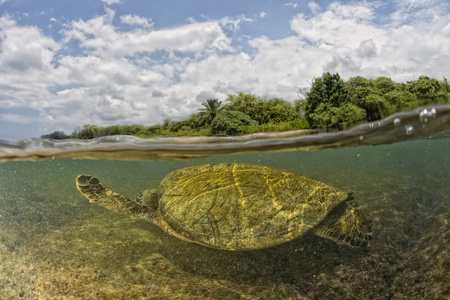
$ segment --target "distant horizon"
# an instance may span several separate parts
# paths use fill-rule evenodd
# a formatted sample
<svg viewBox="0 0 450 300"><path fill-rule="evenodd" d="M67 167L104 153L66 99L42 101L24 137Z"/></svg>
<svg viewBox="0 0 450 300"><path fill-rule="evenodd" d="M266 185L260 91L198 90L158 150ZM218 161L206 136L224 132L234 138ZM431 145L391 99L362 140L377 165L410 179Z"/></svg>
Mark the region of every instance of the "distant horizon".
<svg viewBox="0 0 450 300"><path fill-rule="evenodd" d="M0 68L2 78L0 92L0 140L16 140L29 137L37 137L55 131L71 132L84 124L107 126L119 124L143 124L147 126L163 122L166 118L181 120L196 112L202 102L209 98L225 99L227 94L242 92L270 98L278 97L291 101L298 99L297 88L308 86L312 78L321 76L323 72L339 73L345 80L355 76L374 78L386 76L399 83L414 80L423 75L438 79L450 76L450 4L444 0L339 1L282 2L270 0L228 1L195 1L94 0L66 1L0 0Z"/></svg>

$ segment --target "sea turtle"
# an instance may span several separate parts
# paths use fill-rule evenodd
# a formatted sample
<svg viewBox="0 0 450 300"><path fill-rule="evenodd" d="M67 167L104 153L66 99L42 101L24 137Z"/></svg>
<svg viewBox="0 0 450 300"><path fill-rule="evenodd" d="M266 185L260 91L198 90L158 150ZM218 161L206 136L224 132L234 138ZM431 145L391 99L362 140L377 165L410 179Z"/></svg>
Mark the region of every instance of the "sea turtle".
<svg viewBox="0 0 450 300"><path fill-rule="evenodd" d="M372 238L371 223L362 213L355 203L347 193L314 180L299 175L268 167L241 163L218 163L189 167L174 171L165 177L157 190L147 190L142 193L141 203L115 193L103 186L97 178L87 175L78 175L76 182L78 190L92 202L98 204L113 211L148 220L159 226L167 232L183 240L219 249L234 250L250 250L270 247L296 238L311 230L317 235L353 246L366 246Z"/></svg>

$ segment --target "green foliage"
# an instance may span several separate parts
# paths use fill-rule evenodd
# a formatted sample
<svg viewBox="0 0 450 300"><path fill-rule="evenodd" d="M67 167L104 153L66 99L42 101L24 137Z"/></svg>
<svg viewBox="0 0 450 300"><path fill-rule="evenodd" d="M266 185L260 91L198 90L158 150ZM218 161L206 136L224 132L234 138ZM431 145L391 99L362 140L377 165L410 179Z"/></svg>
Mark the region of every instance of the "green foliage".
<svg viewBox="0 0 450 300"><path fill-rule="evenodd" d="M226 101L228 102L225 108L230 111L238 111L250 116L251 119L256 120L259 124L264 123L264 98L257 97L251 94L246 94L242 92L239 92L238 95L228 95Z"/></svg>
<svg viewBox="0 0 450 300"><path fill-rule="evenodd" d="M306 117L311 125L315 127L333 127L339 129L344 128L347 124L358 121L366 116L365 111L356 104L362 103L370 92L369 91L373 84L362 77L356 77L347 84L340 78L339 74L324 73L321 78L317 78L313 82L311 89L307 94L305 108Z"/></svg>
<svg viewBox="0 0 450 300"><path fill-rule="evenodd" d="M76 129L70 138L87 139L92 139L97 137L113 135L129 135L140 136L144 134L148 129L142 125L125 125L119 126L119 125L104 127L99 127L95 125L85 124L82 130Z"/></svg>
<svg viewBox="0 0 450 300"><path fill-rule="evenodd" d="M389 101L386 100L382 95L395 89L395 84L389 78L381 77L374 81L360 76L354 77L345 83L350 102L360 108L364 109L366 113L366 117L367 121L371 121L378 120L388 115L391 110Z"/></svg>
<svg viewBox="0 0 450 300"><path fill-rule="evenodd" d="M345 88L348 94L349 98L351 102L359 107L363 108L366 104L366 97L371 94L375 93L375 86L373 81L360 76L354 77L345 83Z"/></svg>
<svg viewBox="0 0 450 300"><path fill-rule="evenodd" d="M342 104L338 107L332 106L328 106L322 103L315 111L315 112L311 114L311 118L317 126L321 127L330 128L335 128L341 130L346 128L350 124L359 121L365 117L366 112L362 109L356 106L351 103L347 102Z"/></svg>
<svg viewBox="0 0 450 300"><path fill-rule="evenodd" d="M450 83L448 79L444 77L443 76L443 80L441 82L441 89L442 99L442 103L450 103Z"/></svg>
<svg viewBox="0 0 450 300"><path fill-rule="evenodd" d="M432 79L426 76L420 76L418 80L408 82L406 88L407 91L413 94L416 94L419 98L424 100L429 98L434 99L432 98L438 97L437 96L441 89L441 85L439 81L435 79Z"/></svg>
<svg viewBox="0 0 450 300"><path fill-rule="evenodd" d="M395 112L414 109L422 105L437 103L450 103L450 84L446 77L441 81L421 75L418 80L402 83L397 83L386 77L380 77L374 80L359 76L351 78L345 83L338 74L323 73L322 77L313 79L311 89L302 89L302 93L306 98L291 102L278 98L267 99L241 92L236 95L228 95L225 106L217 99L209 99L202 103L202 107L197 114L192 114L188 119L180 121L174 121L168 118L161 124L146 127L142 125L119 125L104 127L87 124L80 128L75 129L71 136L66 136L63 132L57 131L41 137L57 139L68 138L90 139L107 135L132 135L142 137L186 136L221 134L231 135L273 131L281 131L320 127L341 130L365 120L372 121L383 118Z"/></svg>
<svg viewBox="0 0 450 300"><path fill-rule="evenodd" d="M86 124L83 126L83 130L82 130L78 133L76 138L83 139L91 139L100 136L99 134L101 130L100 128L99 128L95 125Z"/></svg>
<svg viewBox="0 0 450 300"><path fill-rule="evenodd" d="M279 98L274 98L267 100L260 97L257 97L251 94L246 94L241 92L236 95L228 95L227 102L226 109L232 111L239 111L249 116L260 124L272 123L287 122L294 120L300 116L296 109L290 102Z"/></svg>
<svg viewBox="0 0 450 300"><path fill-rule="evenodd" d="M396 83L391 79L386 77L380 77L373 81L374 83L375 88L383 95L387 93L391 92L397 89L398 88Z"/></svg>
<svg viewBox="0 0 450 300"><path fill-rule="evenodd" d="M441 82L442 90L442 92L445 94L450 93L450 81L445 77L444 76Z"/></svg>
<svg viewBox="0 0 450 300"><path fill-rule="evenodd" d="M242 130L242 134L249 134L261 132L279 132L291 130L295 130L306 129L310 128L308 121L304 117L298 118L292 121L287 122L275 123L269 123L258 125L250 125L244 126Z"/></svg>
<svg viewBox="0 0 450 300"><path fill-rule="evenodd" d="M138 136L145 132L145 127L142 125L129 125L127 126L116 126L116 131L121 135L133 135Z"/></svg>
<svg viewBox="0 0 450 300"><path fill-rule="evenodd" d="M311 90L307 93L305 110L306 116L310 121L311 119L310 114L312 113L322 104L326 106L335 107L339 106L341 103L346 102L348 97L346 92L344 83L338 74L330 74L329 72L323 73L322 77L314 79L312 85Z"/></svg>
<svg viewBox="0 0 450 300"><path fill-rule="evenodd" d="M52 139L59 140L68 138L68 136L62 131L56 131L50 134L42 135L41 138L44 139Z"/></svg>
<svg viewBox="0 0 450 300"><path fill-rule="evenodd" d="M163 120L163 124L164 128L168 128L171 123L172 123L172 119L168 118L167 118Z"/></svg>
<svg viewBox="0 0 450 300"><path fill-rule="evenodd" d="M418 80L409 82L406 84L398 84L386 77L380 77L374 80L369 79L359 76L351 78L345 83L345 92L337 92L341 86L341 82L337 74L332 75L328 73L324 73L322 77L314 80L311 90L307 93L305 109L306 116L310 121L313 126L322 126L328 128L332 127L341 129L354 122L359 122L363 117L368 121L374 121L386 117L394 112L413 109L419 106L434 103L450 103L450 98L448 86L448 82L445 78L442 82L422 75ZM330 95L340 95L341 102L331 100ZM323 90L329 90L327 93Z"/></svg>
<svg viewBox="0 0 450 300"><path fill-rule="evenodd" d="M373 121L378 120L388 115L390 111L390 105L388 101L383 97L377 94L372 93L367 96L364 101L362 107L366 112L366 115L367 121Z"/></svg>
<svg viewBox="0 0 450 300"><path fill-rule="evenodd" d="M390 104L394 111L400 111L409 110L413 108L414 108L412 99L413 95L408 92L403 91L399 90L394 90L385 94L384 97Z"/></svg>
<svg viewBox="0 0 450 300"><path fill-rule="evenodd" d="M200 125L207 124L211 124L211 123L217 115L219 112L223 110L222 102L217 99L209 99L204 102L200 103L205 107L199 109L200 113L199 114L199 123Z"/></svg>
<svg viewBox="0 0 450 300"><path fill-rule="evenodd" d="M294 101L294 108L298 116L304 116L306 111L306 107L307 103L306 99L299 99Z"/></svg>
<svg viewBox="0 0 450 300"><path fill-rule="evenodd" d="M211 125L211 130L213 134L217 134L222 135L224 134L229 135L237 135L242 133L244 126L249 125L257 125L257 122L244 113L239 111L231 111L225 110L217 115L213 121Z"/></svg>
<svg viewBox="0 0 450 300"><path fill-rule="evenodd" d="M200 123L199 121L201 117L199 114L192 114L187 120L183 121L185 126L188 126L192 128L192 129L196 129L200 127L199 123Z"/></svg>
<svg viewBox="0 0 450 300"><path fill-rule="evenodd" d="M268 123L270 122L274 123L287 122L291 121L297 118L299 115L296 110L291 103L285 100L277 98L274 98L263 102L263 110L261 116L261 120L260 124Z"/></svg>

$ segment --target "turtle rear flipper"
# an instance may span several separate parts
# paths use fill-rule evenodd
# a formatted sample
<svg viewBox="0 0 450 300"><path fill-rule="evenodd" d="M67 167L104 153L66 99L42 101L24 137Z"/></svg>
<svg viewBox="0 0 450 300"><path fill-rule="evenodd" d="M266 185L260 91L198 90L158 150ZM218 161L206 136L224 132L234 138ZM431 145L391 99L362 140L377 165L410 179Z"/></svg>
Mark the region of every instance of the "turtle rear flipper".
<svg viewBox="0 0 450 300"><path fill-rule="evenodd" d="M347 201L342 203L334 210L330 214L321 224L314 229L314 233L319 236L339 242L343 242L354 247L362 247L367 246L372 238L372 227L371 220L367 219L357 206L356 202L352 201Z"/></svg>

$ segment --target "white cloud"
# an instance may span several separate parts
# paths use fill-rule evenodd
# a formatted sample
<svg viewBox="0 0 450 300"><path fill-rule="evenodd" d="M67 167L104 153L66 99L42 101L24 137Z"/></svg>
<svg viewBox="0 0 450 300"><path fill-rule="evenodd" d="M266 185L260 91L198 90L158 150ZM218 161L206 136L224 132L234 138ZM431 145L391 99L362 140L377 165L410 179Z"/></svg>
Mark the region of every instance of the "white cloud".
<svg viewBox="0 0 450 300"><path fill-rule="evenodd" d="M444 0L394 0L397 6L397 10L391 14L392 23L397 25L401 24L410 23L419 23L433 20L435 16L439 16L446 15L448 11L450 5L448 1Z"/></svg>
<svg viewBox="0 0 450 300"><path fill-rule="evenodd" d="M330 5L326 11L311 18L306 17L304 14L300 14L291 21L291 28L297 33L300 38L308 40L318 45L323 44L331 44L335 45L356 47L360 43L363 36L369 36L376 41L383 42L383 30L373 25L372 21L374 17L374 12L372 8L364 2L351 5L345 5L335 2Z"/></svg>
<svg viewBox="0 0 450 300"><path fill-rule="evenodd" d="M374 21L375 7L366 1L347 5L335 2L330 5L326 11L310 18L300 13L291 23L292 29L296 32L299 38L307 40L310 44L328 51L328 56L322 66L323 71L338 72L345 77L361 75L371 78L381 76L387 76L399 81L410 80L424 74L439 78L447 73L450 63L444 63L449 60L450 39L445 36L445 29L450 21L449 15L435 15L432 21L426 20L416 20L414 24L399 24L397 19L383 26L377 25ZM417 8L423 6L429 8L424 1L408 1L410 6ZM401 8L405 6L407 1L403 1Z"/></svg>
<svg viewBox="0 0 450 300"><path fill-rule="evenodd" d="M128 124L151 124L162 122L165 118L182 119L197 111L202 101L212 97L224 100L227 94L241 91L268 97L282 97L289 100L296 99L296 86L307 86L309 81L327 71L338 72L345 78L359 75L371 78L385 75L397 81L411 80L423 75L439 78L447 75L450 67L450 15L437 13L430 21L400 22L395 18L382 26L375 22L375 7L368 2L356 2L347 5L336 2L321 10L310 4L315 13L309 16L300 14L291 20L292 35L276 41L264 36L248 38L253 51L245 53L234 47L233 38L238 38L240 24L254 20L241 16L196 22L168 29L155 30L150 20L134 15L120 16L121 23L136 26L128 31L118 30L112 22L115 12L108 7L105 15L90 19L70 22L62 33L65 37L58 42L46 36L35 27L19 25L8 16L0 17L0 67L2 79L0 83L0 120L28 124L50 131L63 130L70 133L74 127L89 123L101 125ZM64 51L74 40L83 51L76 56ZM32 116L22 116L16 112L26 108L34 111Z"/></svg>
<svg viewBox="0 0 450 300"><path fill-rule="evenodd" d="M244 15L241 15L236 18L226 17L222 18L219 23L221 26L226 28L231 31L236 32L239 30L241 21L242 22L253 22L254 20L250 18L248 18Z"/></svg>
<svg viewBox="0 0 450 300"><path fill-rule="evenodd" d="M22 106L39 109L42 102L46 102L47 96L51 96L49 89L57 78L53 78L54 64L55 54L61 47L52 39L44 36L37 28L28 26L19 26L7 16L0 17L0 31L4 37L0 41L0 68L2 75L2 79L0 85L0 105L5 108L18 106Z"/></svg>
<svg viewBox="0 0 450 300"><path fill-rule="evenodd" d="M266 18L264 17L268 14L267 13L263 11L258 15L262 18Z"/></svg>
<svg viewBox="0 0 450 300"><path fill-rule="evenodd" d="M98 56L107 57L119 57L132 56L139 53L150 53L157 50L174 51L178 51L187 54L201 53L207 49L222 51L230 51L230 41L223 32L217 22L212 22L194 23L174 28L155 31L143 30L128 32L119 32L115 30L114 26L107 21L105 17L98 17L87 21L73 21L70 28L65 31L66 41L73 39L79 41L84 48L89 51Z"/></svg>
<svg viewBox="0 0 450 300"><path fill-rule="evenodd" d="M22 124L29 124L33 122L33 119L29 117L28 117L18 114L0 113L0 121L11 122Z"/></svg>
<svg viewBox="0 0 450 300"><path fill-rule="evenodd" d="M120 16L120 19L122 23L132 25L140 26L146 28L151 28L153 27L153 23L149 22L149 19L140 17L135 15L123 15L125 16Z"/></svg>
<svg viewBox="0 0 450 300"><path fill-rule="evenodd" d="M103 2L107 5L118 4L122 1L120 0L100 0Z"/></svg>
<svg viewBox="0 0 450 300"><path fill-rule="evenodd" d="M292 6L290 7L295 8L299 5L296 3L288 2L290 3L285 3L285 6Z"/></svg>
<svg viewBox="0 0 450 300"><path fill-rule="evenodd" d="M1 58L0 65L2 70L7 70L12 72L35 71L44 71L48 68L51 68L51 62L53 58L54 51L59 50L59 45L50 38L44 36L40 31L33 27L20 27L16 26L15 22L10 20L6 15L5 17L0 18L0 27L3 33L3 38L1 41Z"/></svg>
<svg viewBox="0 0 450 300"><path fill-rule="evenodd" d="M356 50L359 57L362 58L370 58L374 57L377 53L377 47L375 43L372 39L368 39L370 40L365 40L361 42L357 50Z"/></svg>
<svg viewBox="0 0 450 300"><path fill-rule="evenodd" d="M320 6L316 3L312 1L308 3L308 6L313 14L316 14L320 12L321 10Z"/></svg>

